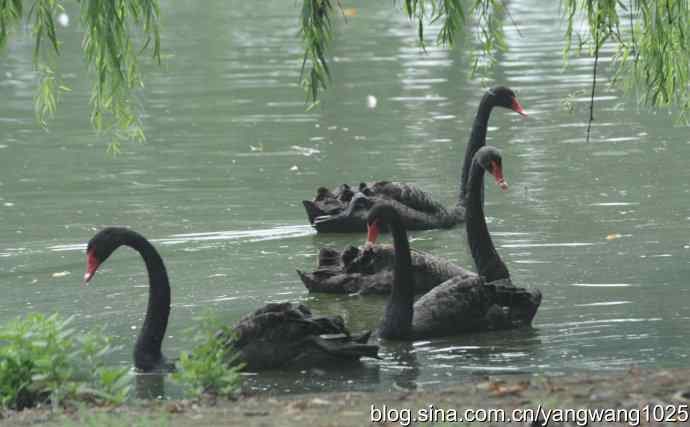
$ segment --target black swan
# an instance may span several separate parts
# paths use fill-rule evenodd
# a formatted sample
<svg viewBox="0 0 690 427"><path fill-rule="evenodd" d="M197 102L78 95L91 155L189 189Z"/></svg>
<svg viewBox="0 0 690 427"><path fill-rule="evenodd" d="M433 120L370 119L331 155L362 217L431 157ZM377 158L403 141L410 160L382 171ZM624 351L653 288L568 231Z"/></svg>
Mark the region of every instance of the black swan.
<svg viewBox="0 0 690 427"><path fill-rule="evenodd" d="M313 316L309 309L301 304L284 303L280 304L269 304L243 317L232 329L234 336L228 339L228 345L232 345L239 353L238 361L245 362L247 369L254 370L279 367L298 360L328 361L337 360L356 360L362 357L377 357L378 346L367 344L370 332L351 336L340 316ZM121 245L128 246L139 252L145 262L149 280L149 295L145 319L134 348L134 365L138 370L146 372L166 372L174 369L174 364L168 361L162 353L161 348L167 326L170 309L171 295L168 277L165 266L157 250L145 237L127 228L109 227L97 233L89 242L87 248L87 270L84 276L84 283L88 283L102 263Z"/></svg>
<svg viewBox="0 0 690 427"><path fill-rule="evenodd" d="M395 257L394 247L390 245L368 245L364 247L349 246L341 252L330 248L322 248L319 253L318 265L317 269L311 272L297 271L298 275L309 292L358 294L362 295L373 294L386 295L390 293L393 280L393 268ZM426 293L437 285L455 277L469 277L475 274L449 261L418 250L412 250L412 273L414 277L414 288L415 294Z"/></svg>
<svg viewBox="0 0 690 427"><path fill-rule="evenodd" d="M433 200L429 194L413 185L386 181L362 183L355 187L344 183L332 191L324 187L318 188L316 196L312 201L303 201L309 221L318 232L336 232L341 233L366 231L367 214L375 202L384 200L395 206L402 218L404 227L408 230L420 230L452 227L463 221L465 216L464 202L470 162L478 149L485 145L488 122L491 111L495 106L509 108L523 116L527 116L513 91L506 87L496 87L486 91L481 101L475 117L463 164L459 196L457 205L450 209Z"/></svg>
<svg viewBox="0 0 690 427"><path fill-rule="evenodd" d="M379 336L388 339L407 339L424 338L490 330L507 329L530 325L541 302L541 293L537 290L518 288L512 285L508 271L495 250L486 226L482 204L482 193L485 171L491 172L503 190L507 187L502 175L502 165L500 153L494 147L482 147L474 156L469 175L467 205L467 230L473 257L480 275L467 278L453 278L437 286L414 302L414 287L409 244L402 217L393 206L384 203L376 205L368 215L368 243L375 243L381 224L387 224L393 235L395 250L395 260L393 286L379 331Z"/></svg>

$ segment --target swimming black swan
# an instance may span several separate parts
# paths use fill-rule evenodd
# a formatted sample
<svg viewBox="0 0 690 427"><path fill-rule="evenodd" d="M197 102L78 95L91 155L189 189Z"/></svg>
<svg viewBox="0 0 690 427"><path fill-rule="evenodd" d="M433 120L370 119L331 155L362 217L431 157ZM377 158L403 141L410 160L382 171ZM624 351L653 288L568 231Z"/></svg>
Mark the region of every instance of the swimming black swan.
<svg viewBox="0 0 690 427"><path fill-rule="evenodd" d="M340 316L313 316L309 309L301 304L283 303L279 304L269 304L243 317L233 328L234 337L227 342L238 351L239 356L237 360L245 363L247 369L253 370L275 368L297 360L307 359L316 362L323 360L356 360L362 357L377 357L378 346L366 344L371 332L354 335L350 334ZM134 363L136 368L145 372L166 372L174 369L174 364L166 360L161 351L162 342L166 331L170 311L171 293L166 269L158 252L145 237L127 228L109 227L97 233L89 242L87 248L87 270L84 276L85 284L90 281L101 264L121 245L128 246L139 252L145 261L149 280L149 295L145 319L134 348Z"/></svg>
<svg viewBox="0 0 690 427"><path fill-rule="evenodd" d="M393 288L386 307L379 334L384 339L409 339L451 335L461 333L514 328L530 325L541 301L541 293L537 290L517 288L512 285L508 271L495 250L485 222L482 204L482 192L485 170L494 175L498 184L505 189L506 185L502 175L502 165L500 153L494 147L482 147L474 156L469 175L467 205L467 230L473 257L480 275L467 278L453 278L437 286L414 302L414 277L411 271L411 257L409 244L402 217L393 206L384 203L376 205L368 215L368 242L375 243L381 224L387 224L393 235L395 250L395 260Z"/></svg>
<svg viewBox="0 0 690 427"><path fill-rule="evenodd" d="M375 202L384 200L395 206L401 216L404 227L408 230L419 230L441 228L450 228L465 220L464 203L469 165L476 151L485 145L488 122L492 108L497 106L511 109L522 115L527 116L512 90L506 87L497 87L487 90L481 101L475 117L469 141L467 145L463 165L458 202L456 206L450 209L433 200L429 194L411 184L384 181L365 183L354 186L343 184L332 191L324 187L318 188L316 196L313 201L303 201L309 221L318 232L366 232L366 221L368 213Z"/></svg>
<svg viewBox="0 0 690 427"><path fill-rule="evenodd" d="M395 257L394 247L390 245L369 245L364 247L349 246L342 251L326 248L320 249L317 269L311 272L297 271L300 278L309 292L348 294L357 293L361 295L374 294L386 295L390 293L393 281L393 269ZM415 294L425 293L437 285L453 277L468 277L476 275L449 261L421 251L412 250L412 272L414 276L414 288Z"/></svg>

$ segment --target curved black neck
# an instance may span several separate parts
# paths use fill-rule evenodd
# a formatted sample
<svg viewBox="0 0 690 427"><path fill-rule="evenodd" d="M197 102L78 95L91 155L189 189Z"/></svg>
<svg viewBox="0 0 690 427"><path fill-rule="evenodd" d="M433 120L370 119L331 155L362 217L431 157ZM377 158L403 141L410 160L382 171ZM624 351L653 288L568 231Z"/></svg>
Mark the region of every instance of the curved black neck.
<svg viewBox="0 0 690 427"><path fill-rule="evenodd" d="M168 276L163 261L154 246L145 238L139 234L130 230L123 238L123 244L132 248L140 253L145 262L149 280L149 295L145 319L136 342L134 353L135 366L140 369L151 369L163 360L161 348L167 326L170 311L171 295Z"/></svg>
<svg viewBox="0 0 690 427"><path fill-rule="evenodd" d="M500 279L509 279L509 273L507 268L496 251L487 227L483 207L483 191L485 170L476 162L472 162L468 184L468 193L466 203L466 228L468 243L478 274L485 277L487 283Z"/></svg>
<svg viewBox="0 0 690 427"><path fill-rule="evenodd" d="M460 185L460 190L458 204L465 206L467 197L469 173L470 167L474 156L477 151L486 144L486 138L488 122L493 106L493 98L487 92L483 97L478 108L473 124L471 134L467 146L462 168L462 173Z"/></svg>
<svg viewBox="0 0 690 427"><path fill-rule="evenodd" d="M390 229L393 236L395 252L394 277L392 291L385 308L384 317L378 334L383 338L393 339L408 338L411 333L414 298L414 286L410 248L407 234L400 218L398 217L388 223Z"/></svg>

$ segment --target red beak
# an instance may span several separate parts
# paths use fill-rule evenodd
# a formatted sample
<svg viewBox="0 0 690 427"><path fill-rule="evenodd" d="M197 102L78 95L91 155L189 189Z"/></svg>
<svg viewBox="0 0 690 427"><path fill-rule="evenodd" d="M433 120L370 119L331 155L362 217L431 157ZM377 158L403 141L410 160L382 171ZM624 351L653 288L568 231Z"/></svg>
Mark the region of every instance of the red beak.
<svg viewBox="0 0 690 427"><path fill-rule="evenodd" d="M87 270L85 274L84 273L84 278L83 285L86 285L91 280L99 266L100 262L91 252L87 252Z"/></svg>
<svg viewBox="0 0 690 427"><path fill-rule="evenodd" d="M380 232L378 224L378 220L377 220L372 223L373 224L368 225L367 245L370 245L375 244Z"/></svg>
<svg viewBox="0 0 690 427"><path fill-rule="evenodd" d="M513 110L518 113L525 117L529 116L528 115L524 110L522 106L517 99L518 98L513 97L512 102L512 110Z"/></svg>
<svg viewBox="0 0 690 427"><path fill-rule="evenodd" d="M503 192L508 190L508 185L503 176L502 169L495 160L491 162L492 168L490 172L495 178L497 184Z"/></svg>

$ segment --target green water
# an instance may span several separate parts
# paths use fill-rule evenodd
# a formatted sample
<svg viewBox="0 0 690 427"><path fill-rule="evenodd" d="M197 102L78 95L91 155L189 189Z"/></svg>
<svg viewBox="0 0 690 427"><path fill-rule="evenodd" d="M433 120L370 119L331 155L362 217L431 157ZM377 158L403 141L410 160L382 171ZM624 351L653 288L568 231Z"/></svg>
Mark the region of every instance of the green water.
<svg viewBox="0 0 690 427"><path fill-rule="evenodd" d="M468 78L468 57L462 43L452 50L429 47L425 55L416 45L416 29L388 2L349 2L359 13L345 24L339 18L333 50L333 83L318 109L306 113L298 81L302 50L297 39L297 2L273 0L256 7L253 2L163 2L165 64L162 69L146 66L145 89L139 96L149 142L125 145L122 155L112 158L88 125L89 84L80 55L80 37L74 12L71 26L59 30L65 43L59 64L73 92L64 97L48 133L38 128L33 117L32 41L28 34L16 38L0 61L0 322L33 311L75 315L81 327L103 326L126 346L112 363L131 365L131 347L143 317L147 292L145 269L136 252L121 249L107 262L87 289L79 286L85 268L84 243L105 225L127 225L154 240L167 265L173 288L173 308L163 352L172 357L193 344L184 331L208 308L229 323L268 301L303 301L319 312L342 314L354 330L377 327L384 299L307 294L294 270L314 268L319 247L362 243L365 235L316 235L307 224L300 200L312 198L317 186L380 179L414 182L448 204L454 201L461 159L476 108L486 84ZM572 113L562 103L570 94L589 89L592 68L588 59L573 59L564 72L559 8L534 0L511 1L512 16L520 29L507 25L508 52L502 55L489 83L510 85L530 115L527 120L507 110L493 111L488 142L502 149L509 193L487 186L487 213L496 245L518 286L539 287L545 296L532 331L484 334L402 344L382 342L382 361L368 361L355 370L262 373L248 378L250 387L277 392L316 390L427 388L459 381L471 374L490 372L551 372L688 365L690 241L686 232L690 215L689 129L674 126L671 116L637 108L632 99L604 85L599 89L591 143L584 143L589 97L583 93L571 97ZM412 245L472 267L462 228L413 233ZM377 97L377 108L366 107L369 95Z"/></svg>

